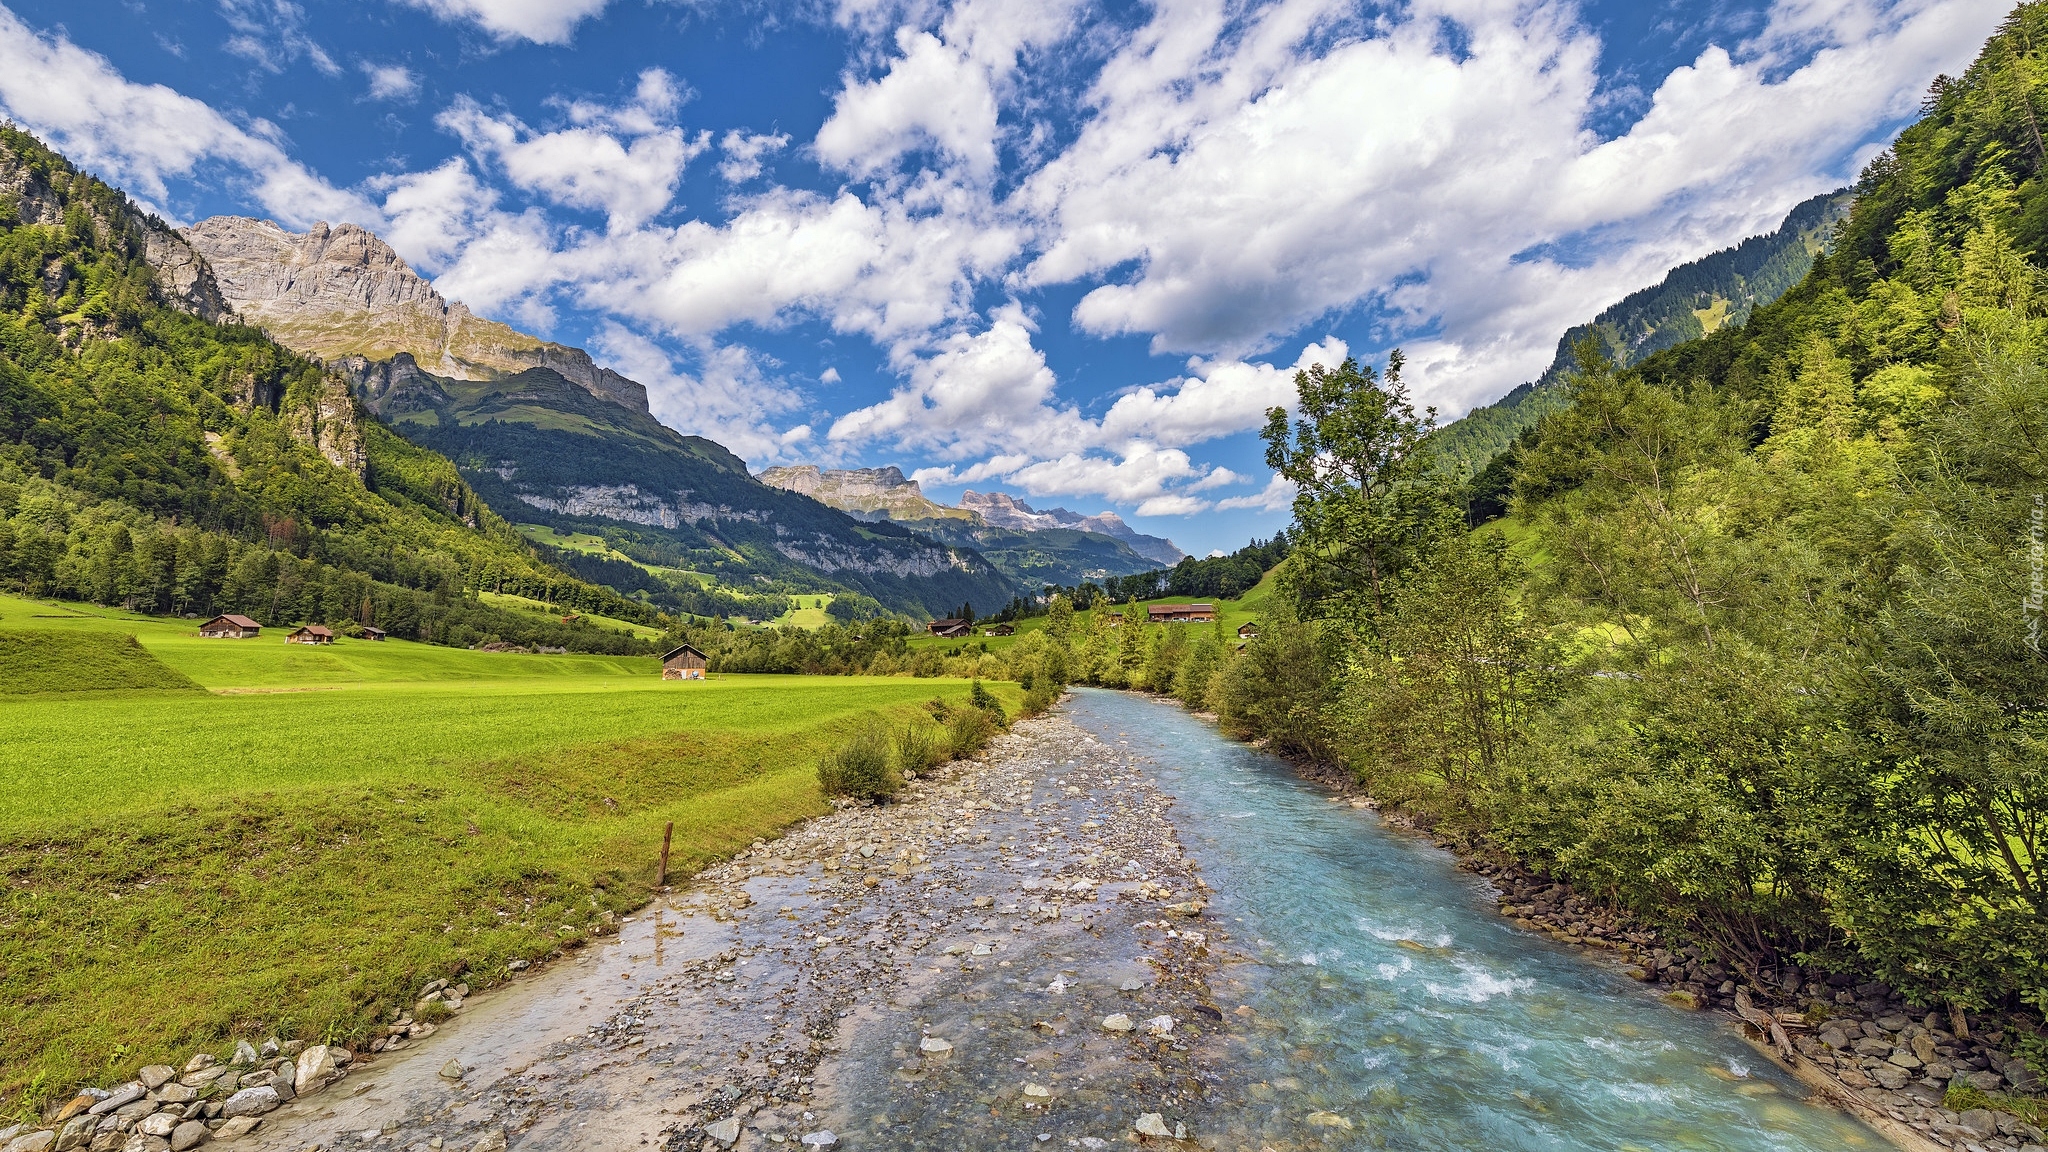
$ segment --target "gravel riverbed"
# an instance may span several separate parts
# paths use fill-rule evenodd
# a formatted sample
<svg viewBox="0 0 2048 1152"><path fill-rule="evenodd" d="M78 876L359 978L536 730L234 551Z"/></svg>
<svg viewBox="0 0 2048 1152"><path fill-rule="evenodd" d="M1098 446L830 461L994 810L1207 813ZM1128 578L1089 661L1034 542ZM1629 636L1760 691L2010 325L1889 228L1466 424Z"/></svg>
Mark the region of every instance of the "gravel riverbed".
<svg viewBox="0 0 2048 1152"><path fill-rule="evenodd" d="M1127 750L1056 715L1018 722L979 758L950 765L913 784L895 804L837 811L710 870L625 923L619 938L473 1001L429 1039L359 1065L343 1084L283 1106L237 1144L258 1149L451 1149L664 1148L1045 1146L1099 1148L1148 1132L1214 1144L1197 1118L1227 1080L1229 1033L1255 1027L1248 1010L1216 1004L1210 987L1228 935L1202 917L1205 888L1166 816L1170 803Z"/></svg>

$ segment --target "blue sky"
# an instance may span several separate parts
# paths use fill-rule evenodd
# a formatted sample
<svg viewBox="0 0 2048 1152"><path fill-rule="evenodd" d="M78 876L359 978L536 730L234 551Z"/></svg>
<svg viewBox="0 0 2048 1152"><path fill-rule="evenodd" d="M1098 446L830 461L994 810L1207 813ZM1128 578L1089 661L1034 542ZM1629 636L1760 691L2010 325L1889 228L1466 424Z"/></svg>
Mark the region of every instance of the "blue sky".
<svg viewBox="0 0 2048 1152"><path fill-rule="evenodd" d="M2008 7L1998 0L1753 0L1728 4L1445 0L1389 5L1336 1L848 0L721 4L639 0L0 0L0 110L177 223L233 212L289 224L350 220L379 232L450 297L534 333L581 346L649 387L656 413L674 427L720 440L755 464L900 465L943 499L970 487L1125 517L1196 552L1229 548L1285 524L1288 495L1263 466L1255 430L1300 365L1405 348L1417 397L1455 416L1540 372L1562 331L1678 263L1768 229L1798 200L1843 183L1911 116L1934 74L1961 70Z"/></svg>

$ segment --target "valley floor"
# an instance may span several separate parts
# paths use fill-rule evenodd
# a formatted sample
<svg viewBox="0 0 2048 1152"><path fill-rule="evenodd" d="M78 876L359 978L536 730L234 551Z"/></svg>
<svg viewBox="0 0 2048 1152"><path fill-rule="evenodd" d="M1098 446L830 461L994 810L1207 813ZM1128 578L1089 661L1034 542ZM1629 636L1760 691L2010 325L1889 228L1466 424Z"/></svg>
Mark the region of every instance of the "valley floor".
<svg viewBox="0 0 2048 1152"><path fill-rule="evenodd" d="M345 1148L365 1139L395 1149L518 1147L524 1149L794 1147L837 1139L862 1147L1013 1147L1056 1139L1059 1148L1120 1144L1145 1112L1167 1128L1202 1096L1224 1028L1210 999L1205 938L1176 913L1196 910L1203 892L1141 764L1056 715L1019 723L985 758L943 769L894 806L840 811L750 851L640 912L615 942L466 1005L460 1015L405 1051L368 1057L342 1084L273 1113L248 1143L259 1149Z"/></svg>
<svg viewBox="0 0 2048 1152"><path fill-rule="evenodd" d="M653 891L665 827L674 822L670 875L684 877L828 808L816 785L815 764L857 726L922 718L927 700L966 698L963 681L750 675L664 683L653 659L480 653L393 641L302 648L267 634L253 641L200 640L193 621L149 619L97 608L0 598L0 933L0 1115L22 1112L22 1092L53 1094L251 1034L365 1044L376 1021L430 978L468 970L486 988L515 960L537 960L607 935ZM123 658L127 688L103 689L99 658Z"/></svg>

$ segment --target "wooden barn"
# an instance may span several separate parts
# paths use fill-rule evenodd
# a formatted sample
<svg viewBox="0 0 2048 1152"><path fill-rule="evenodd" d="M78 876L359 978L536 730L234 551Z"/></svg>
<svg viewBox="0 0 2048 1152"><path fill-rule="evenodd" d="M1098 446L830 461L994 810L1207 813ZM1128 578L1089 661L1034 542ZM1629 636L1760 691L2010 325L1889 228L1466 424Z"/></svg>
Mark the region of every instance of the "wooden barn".
<svg viewBox="0 0 2048 1152"><path fill-rule="evenodd" d="M387 633L383 630L375 627L365 626L362 630L364 639L374 641L383 641L387 639Z"/></svg>
<svg viewBox="0 0 2048 1152"><path fill-rule="evenodd" d="M706 678L708 660L704 654L686 643L666 653L662 659L662 680L701 680Z"/></svg>
<svg viewBox="0 0 2048 1152"><path fill-rule="evenodd" d="M313 624L302 626L289 633L286 639L286 643L323 645L333 643L335 638L334 633L324 625Z"/></svg>
<svg viewBox="0 0 2048 1152"><path fill-rule="evenodd" d="M1238 636L1241 640L1247 640L1258 637L1260 630L1258 624L1254 622L1247 622L1239 626L1236 631Z"/></svg>
<svg viewBox="0 0 2048 1152"><path fill-rule="evenodd" d="M255 638L260 634L261 625L246 616L235 614L218 615L200 626L199 635L208 638Z"/></svg>
<svg viewBox="0 0 2048 1152"><path fill-rule="evenodd" d="M1212 622L1217 618L1213 604L1197 603L1193 604L1175 604L1155 605L1148 607L1148 616L1152 623Z"/></svg>
<svg viewBox="0 0 2048 1152"><path fill-rule="evenodd" d="M964 619L943 619L932 621L928 626L928 630L931 635L944 638L960 638L971 634L972 626L970 622Z"/></svg>
<svg viewBox="0 0 2048 1152"><path fill-rule="evenodd" d="M1013 636L1016 630L1014 626L1008 623L999 623L983 631L985 636Z"/></svg>

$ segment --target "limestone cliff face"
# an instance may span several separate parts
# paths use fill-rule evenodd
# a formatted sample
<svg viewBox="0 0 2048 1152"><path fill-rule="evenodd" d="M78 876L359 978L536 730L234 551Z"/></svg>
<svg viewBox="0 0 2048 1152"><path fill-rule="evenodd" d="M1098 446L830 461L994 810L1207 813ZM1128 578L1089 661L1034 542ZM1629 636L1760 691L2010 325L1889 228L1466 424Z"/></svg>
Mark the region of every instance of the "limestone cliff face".
<svg viewBox="0 0 2048 1152"><path fill-rule="evenodd" d="M124 209L110 217L94 206L87 209L103 241L116 244L121 236L138 246L157 278L163 300L170 306L215 323L231 319L234 312L222 295L205 260L186 239L154 217L145 217L123 198ZM0 148L0 196L12 199L15 216L24 224L56 227L64 225L64 204L43 175L32 169L13 151ZM45 283L53 299L65 288L60 265L55 283Z"/></svg>
<svg viewBox="0 0 2048 1152"><path fill-rule="evenodd" d="M296 438L313 446L329 463L362 479L366 476L368 457L361 410L348 381L332 373L323 377L319 390L310 402L288 405L279 414Z"/></svg>
<svg viewBox="0 0 2048 1152"><path fill-rule="evenodd" d="M540 340L494 321L479 318L459 302L450 303L379 237L353 224L316 224L308 233L294 233L273 222L222 215L194 224L184 235L211 266L224 296L244 317L296 351L331 362L354 356L374 364L406 355L428 373L459 380L488 380L538 367L550 368L594 395L642 412L648 411L645 386L596 365L584 350Z"/></svg>
<svg viewBox="0 0 2048 1152"><path fill-rule="evenodd" d="M1138 533L1112 511L1086 516L1064 508L1039 511L1003 492L979 493L968 491L963 493L960 507L974 512L990 525L1021 530L1063 528L1092 532L1124 541L1140 554L1163 564L1175 564L1186 555L1169 540Z"/></svg>
<svg viewBox="0 0 2048 1152"><path fill-rule="evenodd" d="M936 503L923 495L919 483L906 478L897 466L874 469L824 470L812 465L769 468L758 475L761 482L799 493L863 519L882 518L904 521L942 519L975 520L974 513Z"/></svg>

